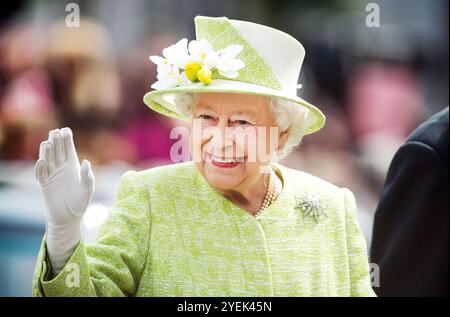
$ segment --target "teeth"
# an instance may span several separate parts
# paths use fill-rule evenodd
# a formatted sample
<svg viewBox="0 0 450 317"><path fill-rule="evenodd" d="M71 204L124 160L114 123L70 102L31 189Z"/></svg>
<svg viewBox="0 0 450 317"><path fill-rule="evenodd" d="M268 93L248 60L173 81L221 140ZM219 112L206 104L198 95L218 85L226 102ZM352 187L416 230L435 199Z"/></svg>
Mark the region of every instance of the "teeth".
<svg viewBox="0 0 450 317"><path fill-rule="evenodd" d="M219 157L214 156L210 156L214 161L222 163L227 163L229 164L237 162L241 162L244 160L241 158L236 159L232 158L225 158L223 159Z"/></svg>
<svg viewBox="0 0 450 317"><path fill-rule="evenodd" d="M233 159L224 159L216 157L213 157L213 158L216 162L227 163L232 163L237 162Z"/></svg>

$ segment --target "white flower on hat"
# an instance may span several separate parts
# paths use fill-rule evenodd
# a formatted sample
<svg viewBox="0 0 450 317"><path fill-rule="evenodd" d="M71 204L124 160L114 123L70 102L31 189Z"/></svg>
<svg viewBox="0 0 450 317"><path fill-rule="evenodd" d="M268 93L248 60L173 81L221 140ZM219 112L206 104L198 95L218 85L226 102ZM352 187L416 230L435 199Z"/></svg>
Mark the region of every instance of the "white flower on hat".
<svg viewBox="0 0 450 317"><path fill-rule="evenodd" d="M240 45L230 45L224 49L218 50L218 56L217 69L219 70L219 74L225 77L230 78L235 78L239 75L237 71L243 68L245 65L243 61L235 58L242 50L244 48Z"/></svg>
<svg viewBox="0 0 450 317"><path fill-rule="evenodd" d="M164 57L157 56L153 55L148 58L157 65L157 70L158 74L157 77L158 81L154 83L151 87L158 90L161 89L173 88L182 85L190 84L191 83L184 72L180 72L179 68L187 63L190 58L188 53L187 46L188 41L185 37L175 44L164 49L162 53Z"/></svg>
<svg viewBox="0 0 450 317"><path fill-rule="evenodd" d="M201 64L202 68L206 68L211 69L215 67L217 63L218 57L216 52L212 50L212 46L207 40L203 39L199 41L195 40L190 41L189 46L189 52L192 60Z"/></svg>
<svg viewBox="0 0 450 317"><path fill-rule="evenodd" d="M178 86L187 85L192 83L187 77L184 71L180 73L179 68L172 64L164 66L164 71L158 73L157 77L158 81L151 85L151 87L157 90L163 89L174 88Z"/></svg>
<svg viewBox="0 0 450 317"><path fill-rule="evenodd" d="M157 56L150 56L150 60L157 65L158 79L151 87L158 90L162 89L173 88L182 85L187 85L199 81L206 85L210 83L212 79L212 70L217 69L220 75L229 78L234 78L238 77L238 70L245 66L244 62L235 58L240 52L244 48L240 45L230 45L226 48L218 51L214 51L211 44L207 40L203 39L199 41L195 40L190 41L188 46L187 39L184 38L175 44L163 50L163 57Z"/></svg>
<svg viewBox="0 0 450 317"><path fill-rule="evenodd" d="M187 46L188 41L185 37L175 44L163 49L163 57L153 55L148 58L152 61L158 66L157 72L166 72L171 70L169 66L173 65L179 68L186 64L190 58L188 53Z"/></svg>

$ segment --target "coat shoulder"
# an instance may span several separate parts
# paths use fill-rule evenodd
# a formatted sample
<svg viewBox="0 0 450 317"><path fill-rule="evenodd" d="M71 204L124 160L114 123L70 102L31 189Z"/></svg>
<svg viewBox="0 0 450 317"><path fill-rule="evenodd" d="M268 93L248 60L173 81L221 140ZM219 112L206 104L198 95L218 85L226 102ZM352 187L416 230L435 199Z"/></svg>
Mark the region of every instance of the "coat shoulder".
<svg viewBox="0 0 450 317"><path fill-rule="evenodd" d="M190 186L194 183L198 176L196 170L195 164L191 161L186 162L164 165L155 167L140 171L129 171L124 174L123 178L132 178L134 183L153 191L158 190L169 191L178 187L183 187Z"/></svg>
<svg viewBox="0 0 450 317"><path fill-rule="evenodd" d="M285 167L281 167L287 182L290 184L292 193L301 198L304 194L308 197L314 197L320 201L326 210L327 215L330 217L344 220L347 209L352 209L351 212L356 211L356 205L353 193L347 188L338 186L321 178L305 172Z"/></svg>
<svg viewBox="0 0 450 317"><path fill-rule="evenodd" d="M159 166L136 172L138 176L142 179L146 179L153 178L160 180L169 178L170 179L174 178L178 179L182 179L187 177L191 177L195 171L195 164L191 161L185 162Z"/></svg>
<svg viewBox="0 0 450 317"><path fill-rule="evenodd" d="M294 186L296 190L303 190L314 191L318 193L327 194L342 195L342 188L336 185L321 178L308 173L303 171L293 169L286 167L282 167L282 171L284 176L286 176L287 180Z"/></svg>

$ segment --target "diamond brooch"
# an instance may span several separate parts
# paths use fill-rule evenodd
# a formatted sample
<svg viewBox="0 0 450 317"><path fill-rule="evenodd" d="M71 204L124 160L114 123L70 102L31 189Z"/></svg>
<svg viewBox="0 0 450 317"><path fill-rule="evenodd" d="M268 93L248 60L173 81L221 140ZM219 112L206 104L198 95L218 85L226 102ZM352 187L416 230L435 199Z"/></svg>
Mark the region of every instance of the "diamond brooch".
<svg viewBox="0 0 450 317"><path fill-rule="evenodd" d="M296 198L296 204L295 209L299 209L302 213L304 217L310 217L314 218L315 222L318 223L319 218L323 216L329 217L328 216L325 211L325 207L320 200L318 196L313 195L309 194L303 194L301 198Z"/></svg>

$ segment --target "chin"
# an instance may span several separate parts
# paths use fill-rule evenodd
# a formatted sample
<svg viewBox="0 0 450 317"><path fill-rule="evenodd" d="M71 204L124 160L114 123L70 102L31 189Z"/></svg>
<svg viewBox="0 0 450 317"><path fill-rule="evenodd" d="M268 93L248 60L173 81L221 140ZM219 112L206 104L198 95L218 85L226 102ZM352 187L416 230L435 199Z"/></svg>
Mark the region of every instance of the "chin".
<svg viewBox="0 0 450 317"><path fill-rule="evenodd" d="M204 163L204 176L213 187L223 190L229 190L233 188L242 182L244 174L245 169L243 166L245 164L240 164L242 166L238 166L231 168L223 168L217 167L209 163Z"/></svg>

